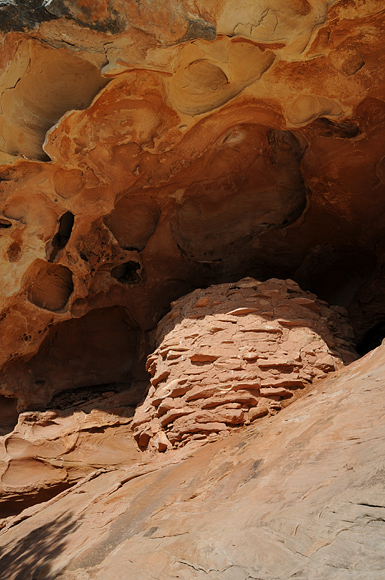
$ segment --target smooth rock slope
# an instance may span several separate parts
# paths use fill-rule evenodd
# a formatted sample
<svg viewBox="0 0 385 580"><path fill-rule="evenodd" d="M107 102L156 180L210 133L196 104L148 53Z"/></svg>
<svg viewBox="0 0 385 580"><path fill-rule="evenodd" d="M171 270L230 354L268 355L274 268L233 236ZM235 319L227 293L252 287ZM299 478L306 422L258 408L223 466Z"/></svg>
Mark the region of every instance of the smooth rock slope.
<svg viewBox="0 0 385 580"><path fill-rule="evenodd" d="M303 580L322 580L326 578L342 580L382 580L385 567L385 501L384 396L385 347L380 347L362 359L343 369L277 415L211 444L172 451L132 467L95 471L76 486L43 505L32 508L8 522L0 533L2 579L36 578L68 580L121 580L135 577L139 580L199 579L222 580L285 580L292 578Z"/></svg>

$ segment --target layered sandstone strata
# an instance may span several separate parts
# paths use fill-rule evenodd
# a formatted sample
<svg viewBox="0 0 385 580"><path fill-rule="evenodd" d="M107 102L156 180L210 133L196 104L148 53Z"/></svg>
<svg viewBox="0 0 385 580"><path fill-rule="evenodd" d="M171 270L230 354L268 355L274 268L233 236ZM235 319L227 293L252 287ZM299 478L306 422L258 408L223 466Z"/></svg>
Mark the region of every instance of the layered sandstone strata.
<svg viewBox="0 0 385 580"><path fill-rule="evenodd" d="M85 389L63 394L54 401L54 407L44 411L32 411L19 414L16 425L13 429L3 423L1 425L6 431L5 435L0 436L0 519L18 513L29 506L46 501L73 485L88 474L100 469L115 469L119 466L138 463L140 455L132 435L131 423L137 401L140 399L143 387L139 385L135 388L117 393L107 390L91 393Z"/></svg>
<svg viewBox="0 0 385 580"><path fill-rule="evenodd" d="M132 424L140 447L155 448L159 451L182 445L191 440L207 438L210 434L225 433L231 428L247 424L268 414L274 414L294 399L299 392L343 365L352 362L356 357L352 341L353 333L343 308L331 307L308 292L303 292L294 281L273 279L261 283L251 278L245 278L236 283L216 285L204 290L197 290L173 303L171 311L158 325L156 336L157 349L147 358L147 368L151 376L151 386L143 405L138 408Z"/></svg>
<svg viewBox="0 0 385 580"><path fill-rule="evenodd" d="M164 451L168 448L182 446L191 441L211 440L236 428L277 412L309 389L314 382L355 359L352 341L352 330L343 307L330 307L309 292L303 292L294 281L274 279L260 283L252 278L245 278L236 283L216 285L204 290L197 290L174 302L170 312L158 325L155 340L158 348L146 360L152 383L145 401L135 412L135 407L148 386L149 378L144 382L103 385L66 390L53 397L46 411L28 411L18 415L12 407L2 405L3 420L0 441L0 517L15 513L30 505L46 500L72 485L95 469L109 469L148 458L140 452L132 436L133 430L140 449ZM56 340L63 347L72 341L79 345L78 338L57 333ZM55 365L41 356L40 368ZM109 361L108 370L117 359L108 348ZM53 376L63 379L58 370ZM101 357L101 365L105 364L105 357ZM111 316L111 324L118 320ZM129 360L129 350L124 354Z"/></svg>

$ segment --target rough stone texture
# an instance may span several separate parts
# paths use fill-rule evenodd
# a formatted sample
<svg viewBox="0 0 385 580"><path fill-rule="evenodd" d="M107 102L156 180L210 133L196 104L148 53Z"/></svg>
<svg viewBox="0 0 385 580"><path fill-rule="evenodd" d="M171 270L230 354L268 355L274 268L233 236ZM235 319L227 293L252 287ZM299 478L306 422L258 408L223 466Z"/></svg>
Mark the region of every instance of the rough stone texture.
<svg viewBox="0 0 385 580"><path fill-rule="evenodd" d="M154 455L148 463L106 471L101 468L46 504L30 508L17 517L6 520L0 535L1 554L0 565L6 580L34 577L50 580L110 580L133 578L144 580L168 580L172 578L216 580L286 580L291 577L301 580L382 580L385 567L384 486L385 482L384 425L384 398L385 348L381 347L322 382L312 391L274 417L268 417L222 440L203 446L196 443L165 455Z"/></svg>
<svg viewBox="0 0 385 580"><path fill-rule="evenodd" d="M251 278L245 278L236 283L212 286L206 290L197 290L173 303L171 311L157 326L156 349L147 359L147 368L151 376L151 388L142 406L138 407L132 424L139 446L164 451L172 446L183 445L191 439L203 439L213 433L223 432L277 411L295 399L298 392L356 358L352 342L353 332L342 307L330 308L309 292L304 293L294 281L273 279L261 283Z"/></svg>

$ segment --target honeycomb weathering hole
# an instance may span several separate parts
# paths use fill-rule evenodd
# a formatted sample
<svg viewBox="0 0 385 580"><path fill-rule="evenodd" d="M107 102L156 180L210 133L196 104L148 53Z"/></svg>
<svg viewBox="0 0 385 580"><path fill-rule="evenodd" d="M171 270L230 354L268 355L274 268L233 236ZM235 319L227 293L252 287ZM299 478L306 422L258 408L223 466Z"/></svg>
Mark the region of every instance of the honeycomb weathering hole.
<svg viewBox="0 0 385 580"><path fill-rule="evenodd" d="M357 345L357 352L362 356L363 356L372 350L381 345L385 337L385 321L382 320L368 330L362 338Z"/></svg>
<svg viewBox="0 0 385 580"><path fill-rule="evenodd" d="M54 312L62 310L66 305L73 291L73 284L72 273L70 269L60 264L50 264L41 260L36 260L28 276L33 279L28 291L28 298L32 303L41 308Z"/></svg>
<svg viewBox="0 0 385 580"><path fill-rule="evenodd" d="M305 292L292 280L271 279L261 283L251 278L245 278L235 284L214 285L205 290L197 290L173 303L171 311L158 325L156 339L157 349L147 358L147 368L151 377L151 386L144 404L137 409L133 423L134 433L140 447L161 450L182 445L193 439L204 439L211 434L226 433L232 428L249 423L261 417L274 414L318 380L357 358L351 339L353 334L344 309L339 307L329 307L310 292Z"/></svg>
<svg viewBox="0 0 385 580"><path fill-rule="evenodd" d="M48 261L54 262L57 257L61 251L67 244L71 235L74 222L74 213L68 211L62 215L59 221L59 225L58 230L54 237L52 241L52 247Z"/></svg>
<svg viewBox="0 0 385 580"><path fill-rule="evenodd" d="M105 223L111 231L121 247L128 250L133 250L142 251L145 247L148 240L155 230L158 222L159 212L156 206L147 200L133 200L127 196L118 201L114 209L105 219Z"/></svg>
<svg viewBox="0 0 385 580"><path fill-rule="evenodd" d="M138 270L140 270L141 266L138 262L133 261L129 261L114 267L111 271L111 276L119 282L123 284L131 285L136 284L140 282L140 277L137 273Z"/></svg>
<svg viewBox="0 0 385 580"><path fill-rule="evenodd" d="M0 218L0 229L7 229L11 227L12 226L12 222L4 218Z"/></svg>
<svg viewBox="0 0 385 580"><path fill-rule="evenodd" d="M0 437L12 431L16 425L18 420L17 403L17 399L13 398L8 398L4 396L0 395Z"/></svg>

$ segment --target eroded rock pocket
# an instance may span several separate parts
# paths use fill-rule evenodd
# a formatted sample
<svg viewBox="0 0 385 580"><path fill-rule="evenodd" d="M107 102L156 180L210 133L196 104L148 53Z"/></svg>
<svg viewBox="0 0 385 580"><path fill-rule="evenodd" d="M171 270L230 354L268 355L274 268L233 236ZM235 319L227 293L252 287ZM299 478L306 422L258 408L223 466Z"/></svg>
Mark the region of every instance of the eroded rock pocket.
<svg viewBox="0 0 385 580"><path fill-rule="evenodd" d="M122 284L129 285L133 285L139 283L141 279L138 273L141 269L141 265L135 261L129 261L114 267L111 271L111 276L115 279Z"/></svg>
<svg viewBox="0 0 385 580"><path fill-rule="evenodd" d="M61 250L65 248L70 238L72 231L74 223L74 214L68 211L62 215L59 221L59 225L58 230L53 239L51 243L50 253L48 260L50 262L54 262L60 254Z"/></svg>
<svg viewBox="0 0 385 580"><path fill-rule="evenodd" d="M31 281L27 295L30 302L41 308L55 312L62 310L66 305L74 289L72 274L71 269L59 264L51 264L37 259L32 266L31 271L27 274Z"/></svg>

